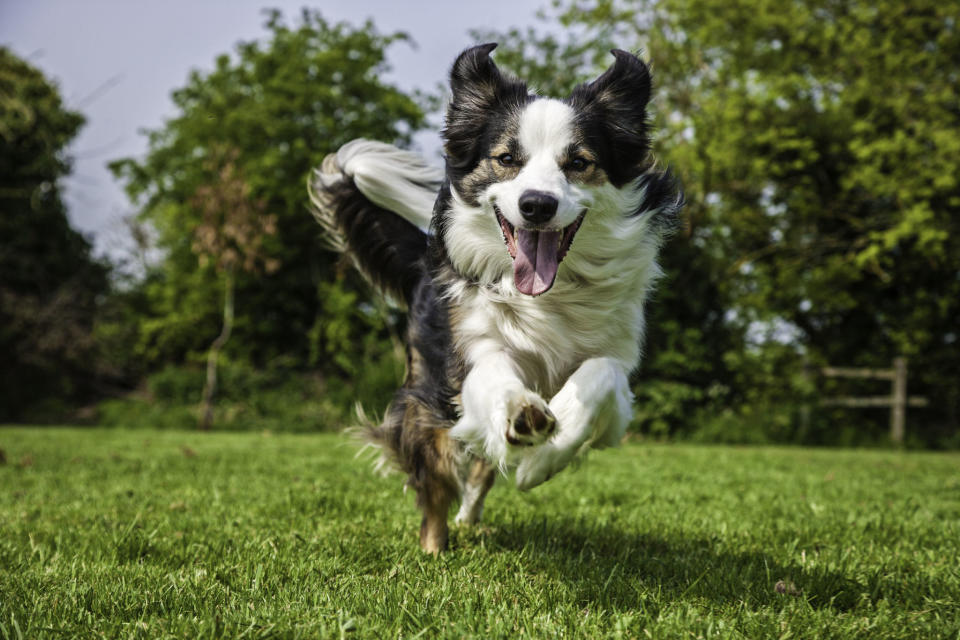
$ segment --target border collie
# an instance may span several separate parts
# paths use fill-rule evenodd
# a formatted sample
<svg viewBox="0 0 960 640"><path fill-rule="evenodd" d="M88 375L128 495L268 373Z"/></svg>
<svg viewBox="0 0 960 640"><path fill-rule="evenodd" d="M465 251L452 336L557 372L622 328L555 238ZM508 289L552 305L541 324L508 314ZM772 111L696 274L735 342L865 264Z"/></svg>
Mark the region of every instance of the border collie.
<svg viewBox="0 0 960 640"><path fill-rule="evenodd" d="M500 72L489 56L496 43L466 49L455 61L450 76L452 94L443 131L446 171L431 168L421 156L381 143L356 139L326 158L309 185L314 212L334 248L344 254L377 290L408 311L406 378L379 425L368 427L368 438L408 475L423 514L419 540L424 551L437 552L447 547L449 506L459 499L458 523L477 523L496 473L515 471L518 488L528 489L546 481L588 448L617 445L632 416L629 376L639 363L644 327L644 302L661 272L655 258L683 203L670 173L657 171L650 156L646 110L652 84L647 66L631 53L613 49L614 64L594 81L577 86L565 100L532 94L524 82Z"/></svg>

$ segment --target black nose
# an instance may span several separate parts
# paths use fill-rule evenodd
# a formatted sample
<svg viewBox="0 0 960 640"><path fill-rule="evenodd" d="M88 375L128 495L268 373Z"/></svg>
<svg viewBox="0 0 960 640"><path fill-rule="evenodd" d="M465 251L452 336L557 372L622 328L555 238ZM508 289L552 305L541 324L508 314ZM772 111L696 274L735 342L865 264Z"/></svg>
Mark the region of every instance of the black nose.
<svg viewBox="0 0 960 640"><path fill-rule="evenodd" d="M558 200L552 195L545 192L533 190L528 190L523 193L519 199L519 206L521 214L526 221L536 224L541 224L550 220L556 213L558 206Z"/></svg>

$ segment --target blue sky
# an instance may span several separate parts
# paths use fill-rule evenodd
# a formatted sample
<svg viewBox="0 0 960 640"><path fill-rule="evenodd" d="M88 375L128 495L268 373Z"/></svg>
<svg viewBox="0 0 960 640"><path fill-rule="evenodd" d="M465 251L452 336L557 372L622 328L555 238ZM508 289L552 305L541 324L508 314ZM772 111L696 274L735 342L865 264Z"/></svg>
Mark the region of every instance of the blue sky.
<svg viewBox="0 0 960 640"><path fill-rule="evenodd" d="M120 256L129 244L121 219L134 211L105 165L118 157L139 156L145 149L145 140L138 130L158 128L174 111L168 94L184 84L190 69L210 69L216 55L233 50L235 42L263 37L263 7L278 7L291 19L298 14L304 2L231 0L150 2L137 0L0 0L0 42L31 62L57 82L68 106L84 113L89 121L69 151L75 159L74 174L65 181L65 195L72 224L95 239L96 251ZM533 23L536 10L547 2L536 0L484 0L475 3L386 0L325 1L311 4L331 20L359 24L371 17L381 32L407 31L417 43L416 49L399 43L389 51L393 70L388 79L405 89L430 89L443 80L456 53L473 43L467 32L472 28L504 29ZM434 134L421 134L416 143L429 153L439 148Z"/></svg>

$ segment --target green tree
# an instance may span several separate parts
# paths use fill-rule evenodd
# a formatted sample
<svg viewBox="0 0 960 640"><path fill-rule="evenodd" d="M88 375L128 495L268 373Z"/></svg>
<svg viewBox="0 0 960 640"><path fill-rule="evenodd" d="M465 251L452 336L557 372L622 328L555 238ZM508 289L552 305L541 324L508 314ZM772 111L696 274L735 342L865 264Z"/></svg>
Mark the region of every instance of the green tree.
<svg viewBox="0 0 960 640"><path fill-rule="evenodd" d="M213 422L213 406L217 385L218 355L231 336L235 313L235 280L238 272L257 273L264 269L268 274L277 268L278 260L264 257L261 250L265 238L275 232L276 216L265 213L265 201L251 198L249 183L237 168L236 162L239 152L232 148L213 150L207 164L208 182L200 185L190 204L203 213L201 221L194 231L192 250L197 254L201 267L211 262L223 278L224 302L222 328L208 350L207 373L203 393L199 424L200 430L208 430Z"/></svg>
<svg viewBox="0 0 960 640"><path fill-rule="evenodd" d="M107 289L107 267L91 257L91 247L85 238L70 227L60 193L59 180L70 171L70 161L63 151L84 123L83 115L65 108L57 89L42 73L7 49L0 46L0 354L0 420L52 418L70 402L79 400L89 393L96 374L90 360L94 351L92 330L98 297Z"/></svg>
<svg viewBox="0 0 960 640"><path fill-rule="evenodd" d="M689 201L686 236L666 250L671 279L661 290L668 304L654 304L652 347L647 372L662 372L663 357L676 360L680 370L702 363L724 390L720 405L766 406L776 415L802 394L801 355L810 363L887 366L897 353L911 357L911 392L930 396L932 407L910 420L928 444L957 433L960 418L960 217L957 178L960 173L960 111L957 107L959 37L954 5L927 0L905 4L893 1L771 0L605 0L598 3L562 2L554 16L572 36L563 42L534 34L506 34L530 68L549 78L558 64L569 59L585 76L601 62L593 52L609 45L647 50L655 73L659 155L681 173ZM822 421L808 432L791 434L812 441L838 441L830 422ZM675 322L666 349L655 331L673 317ZM685 272L694 276L692 292L676 286ZM754 412L756 420L770 420L770 413ZM730 330L741 339L721 339Z"/></svg>
<svg viewBox="0 0 960 640"><path fill-rule="evenodd" d="M219 148L236 149L233 165L246 184L248 201L262 203L263 211L275 217L275 232L259 239L258 254L273 268L256 272L240 270L233 274L237 305L230 352L261 367L282 361L294 367L312 366L329 373L347 374L338 363L390 356L393 352L383 322L360 309L328 303L331 285L338 300L345 295L367 295L348 272L338 270L335 256L321 250L320 232L306 208L305 186L308 174L329 153L356 136L404 142L425 120L419 103L381 79L386 70L385 49L407 38L402 34L380 35L370 22L358 28L327 22L318 12L304 10L295 26L288 25L278 11L268 13L266 39L238 44L235 55L220 55L212 72L192 72L186 85L172 94L178 113L161 128L149 133L149 150L144 160L124 159L111 165L140 209L139 219L153 226L164 258L143 282L150 313L141 319L133 351L152 365L178 361L204 350L218 330L223 271L218 274L213 261L203 265L194 245L197 231L203 227L204 208L194 196L213 185L207 166ZM348 327L351 340L328 341L327 326ZM381 337L372 348L361 336L370 328Z"/></svg>

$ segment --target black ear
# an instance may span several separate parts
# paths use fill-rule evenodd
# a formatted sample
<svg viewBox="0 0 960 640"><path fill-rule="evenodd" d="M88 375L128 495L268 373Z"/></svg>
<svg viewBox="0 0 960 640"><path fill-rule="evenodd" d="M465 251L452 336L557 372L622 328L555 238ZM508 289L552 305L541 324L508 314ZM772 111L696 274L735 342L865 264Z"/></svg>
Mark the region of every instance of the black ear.
<svg viewBox="0 0 960 640"><path fill-rule="evenodd" d="M593 82L576 86L570 98L570 104L581 114L581 121L593 125L585 128L594 130L592 143L606 151L609 157L604 168L613 183L618 186L642 173L649 145L647 117L646 108L651 94L651 77L648 67L639 57L622 50L615 49L610 52L616 57L615 63Z"/></svg>
<svg viewBox="0 0 960 640"><path fill-rule="evenodd" d="M489 55L498 45L497 43L488 43L465 49L456 59L451 70L450 77L451 88L455 99L459 97L463 98L472 95L487 97L495 91L495 87L503 81L499 70Z"/></svg>
<svg viewBox="0 0 960 640"><path fill-rule="evenodd" d="M586 97L605 106L632 112L642 117L651 92L651 78L648 66L638 57L624 50L614 49L610 51L616 58L614 64L593 82L579 87L574 92L582 91Z"/></svg>
<svg viewBox="0 0 960 640"><path fill-rule="evenodd" d="M476 162L487 123L505 110L524 104L527 98L527 90L525 84L502 74L488 55L498 44L490 43L470 48L462 52L455 61L450 74L452 97L447 111L444 135L448 166L464 168Z"/></svg>

